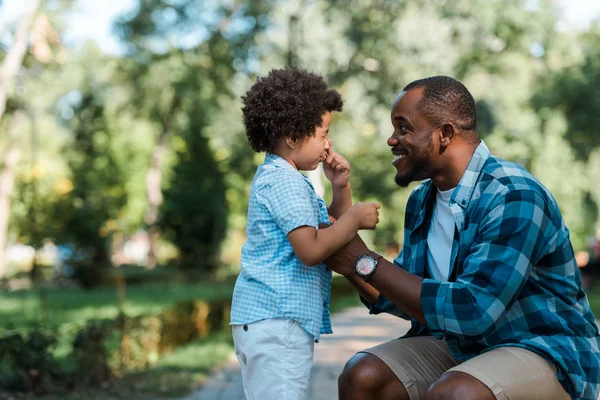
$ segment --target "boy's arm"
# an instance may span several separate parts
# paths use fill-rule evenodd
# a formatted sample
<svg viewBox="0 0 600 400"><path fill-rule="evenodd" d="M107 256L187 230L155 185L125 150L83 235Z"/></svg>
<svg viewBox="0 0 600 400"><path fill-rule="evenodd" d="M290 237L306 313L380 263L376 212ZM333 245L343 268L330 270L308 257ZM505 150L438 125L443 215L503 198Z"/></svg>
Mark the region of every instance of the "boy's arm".
<svg viewBox="0 0 600 400"><path fill-rule="evenodd" d="M374 229L378 221L378 208L381 206L377 203L356 203L349 211L344 214L332 225L325 229L317 229L311 226L301 226L293 230L288 233L288 238L297 257L301 260L303 264L311 266L319 264L337 251L350 241L355 235L359 229Z"/></svg>
<svg viewBox="0 0 600 400"><path fill-rule="evenodd" d="M351 188L349 181L350 169L350 165L344 157L337 153L330 147L327 158L323 161L323 166L326 177L332 184L333 199L331 204L328 209L328 213L338 220L352 205Z"/></svg>
<svg viewBox="0 0 600 400"><path fill-rule="evenodd" d="M334 218L338 219L352 206L351 189L349 181L344 187L340 187L333 185L332 186L333 197L332 202L328 209L328 213L334 217Z"/></svg>

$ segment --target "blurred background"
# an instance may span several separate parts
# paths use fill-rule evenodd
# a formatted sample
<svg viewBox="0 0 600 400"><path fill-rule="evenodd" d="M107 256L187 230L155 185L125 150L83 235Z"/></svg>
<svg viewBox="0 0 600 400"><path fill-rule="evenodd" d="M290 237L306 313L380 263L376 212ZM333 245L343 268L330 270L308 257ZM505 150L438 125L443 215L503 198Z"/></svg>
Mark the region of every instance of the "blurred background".
<svg viewBox="0 0 600 400"><path fill-rule="evenodd" d="M344 96L344 112L334 114L331 132L334 147L351 161L354 200L382 202L381 221L376 231L362 235L375 249L393 259L401 248L404 208L410 189L396 188L387 139L391 132L388 109L398 93L409 81L431 75L448 75L463 81L477 100L479 132L493 153L527 167L555 195L567 225L593 308L600 314L600 291L593 287L600 261L600 2L593 0L252 0L0 0L0 399L39 396L50 398L165 398L185 395L231 354L228 307L245 237L247 198L254 173L264 156L252 153L243 131L240 97L258 77L273 68L296 65L321 74ZM338 277L334 278L333 311L359 303L351 290ZM332 196L320 170L309 175L328 201Z"/></svg>

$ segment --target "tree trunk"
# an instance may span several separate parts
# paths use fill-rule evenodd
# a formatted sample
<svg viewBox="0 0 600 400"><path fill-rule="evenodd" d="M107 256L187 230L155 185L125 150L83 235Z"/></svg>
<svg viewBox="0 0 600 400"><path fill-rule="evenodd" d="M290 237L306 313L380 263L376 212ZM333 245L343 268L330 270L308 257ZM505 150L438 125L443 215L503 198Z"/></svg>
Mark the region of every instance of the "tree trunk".
<svg viewBox="0 0 600 400"><path fill-rule="evenodd" d="M148 234L149 246L146 264L147 268L152 269L156 267L157 263L157 249L160 230L158 226L159 208L163 201L162 190L162 175L161 166L166 150L167 137L171 131L173 122L175 118L174 114L178 109L181 103L180 97L175 97L172 102L168 113L164 116L160 133L155 147L152 152L151 159L150 168L146 176L146 184L148 208L145 217L145 221L148 228Z"/></svg>
<svg viewBox="0 0 600 400"><path fill-rule="evenodd" d="M2 119L6 109L6 104L8 97L14 86L14 80L19 71L28 46L28 37L31 25L37 12L40 7L42 0L30 0L27 6L26 10L19 23L12 43L0 68L0 122Z"/></svg>
<svg viewBox="0 0 600 400"><path fill-rule="evenodd" d="M7 100L14 87L14 81L21 67L28 45L28 37L31 26L37 12L41 5L41 0L30 0L24 14L21 18L14 36L14 40L7 52L0 69L0 123L2 122L6 109ZM8 141L8 144L4 158L4 165L0 173L0 277L4 275L5 271L5 250L7 238L8 226L8 220L10 213L10 200L14 184L14 171L19 157L19 153L17 143L15 139L17 129L18 121L15 121L15 127L11 131L11 136Z"/></svg>
<svg viewBox="0 0 600 400"><path fill-rule="evenodd" d="M24 117L20 112L14 113L14 120L11 125L7 146L3 158L3 167L0 173L0 277L4 275L5 271L5 250L7 239L11 197L14 184L14 179L15 171L20 155L17 137L22 130Z"/></svg>
<svg viewBox="0 0 600 400"><path fill-rule="evenodd" d="M148 232L149 246L146 264L149 269L155 268L157 264L157 259L156 255L159 232L157 225L159 208L163 201L162 190L162 176L161 165L166 149L166 140L167 132L163 129L160 134L156 145L152 152L150 167L146 177L146 183L148 207L145 218L145 221L148 227Z"/></svg>

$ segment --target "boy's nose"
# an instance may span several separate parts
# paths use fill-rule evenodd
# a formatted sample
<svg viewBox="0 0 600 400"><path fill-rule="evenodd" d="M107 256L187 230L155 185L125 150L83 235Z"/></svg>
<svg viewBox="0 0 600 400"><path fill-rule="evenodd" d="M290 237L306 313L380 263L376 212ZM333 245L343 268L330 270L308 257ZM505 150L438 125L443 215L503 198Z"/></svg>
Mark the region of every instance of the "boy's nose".
<svg viewBox="0 0 600 400"><path fill-rule="evenodd" d="M327 150L332 146L332 142L331 139L327 139L326 143L325 144L325 149Z"/></svg>

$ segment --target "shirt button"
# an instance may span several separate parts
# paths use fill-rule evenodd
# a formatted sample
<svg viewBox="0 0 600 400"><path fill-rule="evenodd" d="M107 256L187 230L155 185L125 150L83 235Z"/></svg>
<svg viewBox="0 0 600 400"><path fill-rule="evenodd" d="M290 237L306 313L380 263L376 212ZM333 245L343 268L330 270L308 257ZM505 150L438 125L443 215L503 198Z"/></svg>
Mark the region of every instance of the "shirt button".
<svg viewBox="0 0 600 400"><path fill-rule="evenodd" d="M248 331L248 325L244 324L246 325L243 325L243 327L244 331Z"/></svg>
<svg viewBox="0 0 600 400"><path fill-rule="evenodd" d="M327 307L327 302L323 302L323 306L326 307Z"/></svg>
<svg viewBox="0 0 600 400"><path fill-rule="evenodd" d="M319 203L319 207L322 208L322 203Z"/></svg>

